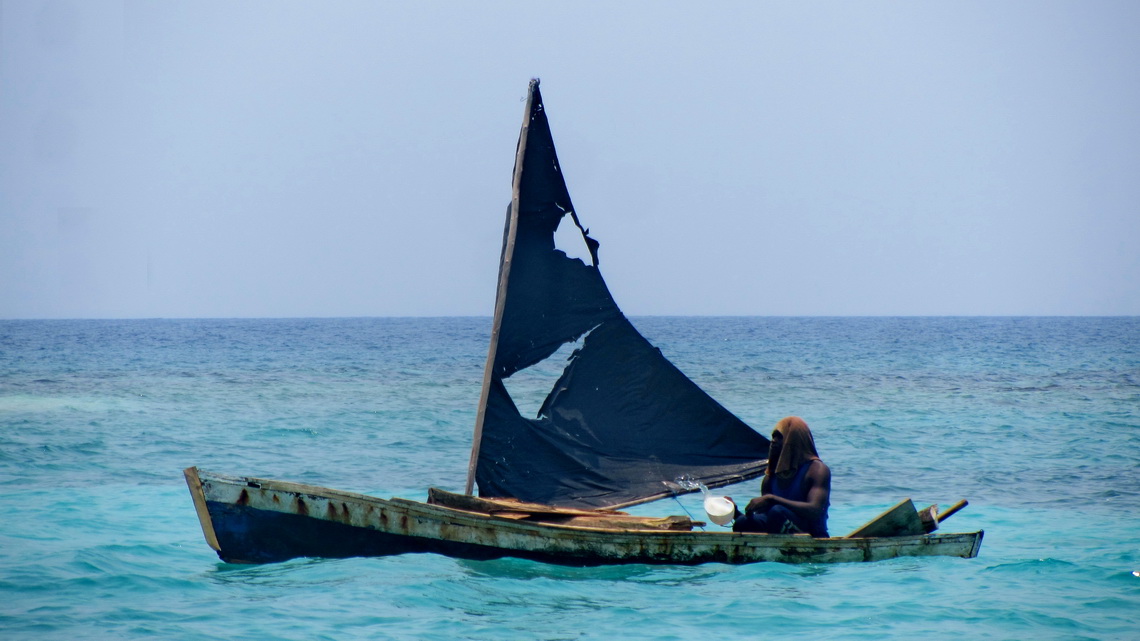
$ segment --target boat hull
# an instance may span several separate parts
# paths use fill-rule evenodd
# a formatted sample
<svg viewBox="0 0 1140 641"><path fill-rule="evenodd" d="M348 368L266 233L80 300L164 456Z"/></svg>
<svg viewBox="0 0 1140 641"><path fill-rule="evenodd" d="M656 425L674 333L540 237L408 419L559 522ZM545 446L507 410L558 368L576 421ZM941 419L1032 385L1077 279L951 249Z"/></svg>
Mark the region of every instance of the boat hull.
<svg viewBox="0 0 1140 641"><path fill-rule="evenodd" d="M514 557L572 566L638 563L648 564L753 563L757 562L822 563L876 561L905 556L949 556L973 558L980 548L983 532L875 538L812 538L807 536L585 527L542 523L395 498L385 499L331 489L272 480L211 474L192 467L185 472L206 540L223 561L237 563L267 563L299 557L355 557L427 552L474 560Z"/></svg>

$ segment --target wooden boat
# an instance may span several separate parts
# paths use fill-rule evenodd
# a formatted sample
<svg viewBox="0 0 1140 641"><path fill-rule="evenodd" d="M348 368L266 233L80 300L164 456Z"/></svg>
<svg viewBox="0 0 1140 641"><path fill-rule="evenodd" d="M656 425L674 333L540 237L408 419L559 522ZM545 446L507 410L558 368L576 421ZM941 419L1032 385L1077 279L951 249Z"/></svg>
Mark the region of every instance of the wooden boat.
<svg viewBox="0 0 1140 641"><path fill-rule="evenodd" d="M942 517L931 507L919 514L908 499L847 537L813 538L806 535L739 534L725 531L693 531L706 524L683 517L652 518L629 515L618 508L754 478L764 473L769 441L707 395L639 334L613 301L598 269L598 246L578 219L562 176L537 80L531 80L519 141L501 258L494 318L464 495L431 488L427 503L397 498L387 499L282 481L211 474L192 466L184 471L207 542L225 562L264 563L299 557L377 556L413 552L430 552L471 559L517 557L570 565L637 563L661 564L872 561L903 556L977 556L983 533L931 534ZM567 345L576 346L534 420L522 416L508 391L507 378L549 358ZM567 220L577 228L591 261L570 257L555 246L555 230Z"/></svg>
<svg viewBox="0 0 1140 641"><path fill-rule="evenodd" d="M697 564L711 562L738 564L771 561L790 563L823 563L876 561L905 556L951 556L971 558L977 555L984 533L924 534L898 536L813 538L807 535L778 535L691 531L704 523L683 517L650 518L631 516L610 510L577 510L506 501L490 501L433 489L427 503L398 498L388 499L287 482L209 474L192 467L184 471L208 542L224 561L236 563L267 563L298 557L345 557L427 552L474 560L515 557L557 564L584 566L627 563L660 564Z"/></svg>

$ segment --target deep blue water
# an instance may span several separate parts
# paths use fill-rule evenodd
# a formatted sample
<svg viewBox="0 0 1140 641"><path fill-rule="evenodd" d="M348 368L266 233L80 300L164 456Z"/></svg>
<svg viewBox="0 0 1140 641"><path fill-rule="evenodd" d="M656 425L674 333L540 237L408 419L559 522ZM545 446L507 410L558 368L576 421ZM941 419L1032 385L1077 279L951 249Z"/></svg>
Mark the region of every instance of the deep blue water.
<svg viewBox="0 0 1140 641"><path fill-rule="evenodd" d="M513 560L470 562L429 555L239 566L222 564L204 542L180 471L191 464L219 472L277 478L375 494L423 499L429 485L462 490L490 322L481 318L257 320L0 321L0 639L396 639L807 638L1136 639L1140 631L1140 318L634 318L635 325L686 373L742 419L765 433L784 414L805 416L834 475L830 530L841 535L903 497L945 505L967 497L971 506L944 523L944 531L987 530L979 559L904 559L872 564L566 568ZM639 506L638 513L701 513L695 498ZM517 383L519 395L537 398L548 372ZM739 498L755 493L754 482L727 490Z"/></svg>

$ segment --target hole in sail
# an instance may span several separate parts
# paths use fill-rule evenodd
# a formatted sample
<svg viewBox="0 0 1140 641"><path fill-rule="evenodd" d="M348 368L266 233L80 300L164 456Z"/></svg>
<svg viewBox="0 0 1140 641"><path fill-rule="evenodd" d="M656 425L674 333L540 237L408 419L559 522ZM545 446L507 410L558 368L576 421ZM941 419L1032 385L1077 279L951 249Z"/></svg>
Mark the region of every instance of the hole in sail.
<svg viewBox="0 0 1140 641"><path fill-rule="evenodd" d="M530 419L537 418L540 408L569 364L569 360L574 351L582 347L584 341L593 328L576 340L564 344L548 358L526 369L517 372L503 381L521 416Z"/></svg>
<svg viewBox="0 0 1140 641"><path fill-rule="evenodd" d="M567 213L560 221L555 233L555 245L558 250L562 251L569 257L578 259L589 265L593 265L593 261L581 231L574 222L571 216Z"/></svg>

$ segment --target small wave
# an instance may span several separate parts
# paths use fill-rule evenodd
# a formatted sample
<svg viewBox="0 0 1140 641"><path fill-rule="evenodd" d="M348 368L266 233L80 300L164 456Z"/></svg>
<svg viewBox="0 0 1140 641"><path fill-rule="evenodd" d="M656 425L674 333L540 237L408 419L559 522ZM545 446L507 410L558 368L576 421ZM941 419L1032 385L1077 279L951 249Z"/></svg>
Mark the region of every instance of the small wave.
<svg viewBox="0 0 1140 641"><path fill-rule="evenodd" d="M1053 574L1058 572L1079 569L1078 564L1055 558L1042 558L997 564L984 569L988 573L1008 573L1040 575L1045 574Z"/></svg>

